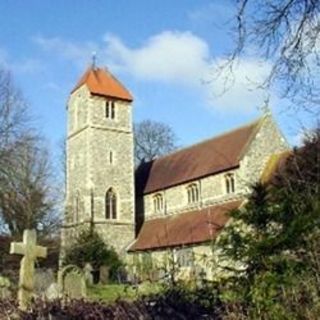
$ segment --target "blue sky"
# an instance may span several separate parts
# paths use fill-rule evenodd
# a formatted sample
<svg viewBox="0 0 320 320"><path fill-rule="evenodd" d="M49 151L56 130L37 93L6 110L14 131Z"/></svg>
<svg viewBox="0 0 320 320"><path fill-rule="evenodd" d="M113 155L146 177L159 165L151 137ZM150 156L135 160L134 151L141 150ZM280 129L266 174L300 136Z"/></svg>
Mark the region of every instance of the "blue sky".
<svg viewBox="0 0 320 320"><path fill-rule="evenodd" d="M18 84L29 102L38 127L47 138L54 152L58 142L64 135L66 128L66 113L65 106L70 91L90 63L92 51L96 51L99 65L106 65L132 93L135 98L134 107L134 120L152 119L170 124L179 138L179 145L188 145L256 119L261 113L258 108L262 106L267 95L271 97L270 103L274 116L290 142L295 143L300 135L301 125L310 126L310 119L305 115L285 111L288 103L278 98L276 89L268 93L256 90L254 84L265 76L270 68L270 62L261 60L251 54L244 57L234 74L233 84L225 94L221 95L225 89L224 77L216 78L213 73L225 60L225 55L232 46L232 40L229 33L229 23L234 11L233 1L195 0L144 0L134 1L122 0L52 1L46 0L10 1L0 1L1 20L0 25L0 65L10 68Z"/></svg>

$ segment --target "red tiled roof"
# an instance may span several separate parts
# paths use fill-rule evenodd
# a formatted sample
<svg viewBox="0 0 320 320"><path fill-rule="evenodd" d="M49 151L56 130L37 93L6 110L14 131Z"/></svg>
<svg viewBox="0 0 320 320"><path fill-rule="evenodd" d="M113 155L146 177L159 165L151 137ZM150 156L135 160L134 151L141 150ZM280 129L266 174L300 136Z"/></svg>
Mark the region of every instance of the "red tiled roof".
<svg viewBox="0 0 320 320"><path fill-rule="evenodd" d="M241 204L243 202L239 200L228 203L214 206L194 211L174 215L162 218L158 218L144 222L136 241L128 251L133 251L150 250L168 247L185 245L205 242L215 239L217 235L229 219L227 213L231 210L238 208Z"/></svg>
<svg viewBox="0 0 320 320"><path fill-rule="evenodd" d="M110 73L105 69L98 68L94 68L90 67L84 74L79 81L75 87L72 91L72 93L85 84L88 88L91 94L115 98L131 102L133 98L127 89Z"/></svg>
<svg viewBox="0 0 320 320"><path fill-rule="evenodd" d="M136 171L136 188L138 193L145 194L187 182L209 175L225 171L238 167L242 154L256 132L261 120L248 125L203 142L181 150L167 156L159 158L147 163L143 163Z"/></svg>

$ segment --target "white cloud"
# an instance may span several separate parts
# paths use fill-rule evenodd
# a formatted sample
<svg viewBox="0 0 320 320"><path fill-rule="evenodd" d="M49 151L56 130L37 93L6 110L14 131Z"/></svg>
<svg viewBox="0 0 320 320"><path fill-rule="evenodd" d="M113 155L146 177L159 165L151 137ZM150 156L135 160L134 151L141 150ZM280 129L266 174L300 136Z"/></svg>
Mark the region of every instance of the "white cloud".
<svg viewBox="0 0 320 320"><path fill-rule="evenodd" d="M11 70L14 74L32 74L43 70L44 66L42 62L36 59L30 58L25 58L21 60L13 59L10 56L8 52L4 48L0 48L0 67Z"/></svg>
<svg viewBox="0 0 320 320"><path fill-rule="evenodd" d="M252 111L254 108L261 107L265 100L270 100L270 103L274 102L276 98L273 93L266 94L268 93L260 87L264 80L268 75L271 69L271 65L267 61L262 61L252 58L245 58L238 62L240 63L234 65L232 71L225 66L220 73L219 69L224 66L227 62L226 60L220 60L213 64L206 83L209 101L210 99L210 105L212 105L216 108L225 111Z"/></svg>
<svg viewBox="0 0 320 320"><path fill-rule="evenodd" d="M107 56L111 63L121 67L140 79L176 82L187 84L200 84L201 79L205 74L210 56L208 44L202 39L189 32L180 32L166 31L152 37L146 41L144 45L138 48L128 48L119 38L109 35L105 36Z"/></svg>
<svg viewBox="0 0 320 320"><path fill-rule="evenodd" d="M40 61L36 59L30 58L19 61L10 63L10 66L15 73L28 74L30 74L40 72L44 70L45 68L44 64Z"/></svg>
<svg viewBox="0 0 320 320"><path fill-rule="evenodd" d="M206 26L211 28L216 26L222 29L221 26L230 22L235 15L235 11L236 7L232 1L228 1L219 1L211 2L202 6L198 6L194 9L189 12L188 15L189 20L195 25ZM225 32L225 30L222 31Z"/></svg>
<svg viewBox="0 0 320 320"><path fill-rule="evenodd" d="M48 38L41 36L33 37L33 41L43 50L50 53L53 53L65 59L73 62L77 65L82 67L87 64L93 52L98 50L98 45L92 42L80 43L74 43L58 37Z"/></svg>
<svg viewBox="0 0 320 320"><path fill-rule="evenodd" d="M208 43L203 39L190 32L165 31L149 38L140 47L129 47L123 40L116 36L108 34L104 36L103 43L98 44L90 42L82 43L75 43L58 38L35 37L34 41L44 50L55 54L74 63L82 68L87 65L93 51L97 51L99 64L106 64L111 70L129 74L140 80L147 81L154 81L192 87L200 93L204 101L209 107L215 110L237 112L247 112L258 106L262 105L266 97L265 92L256 88L263 80L270 70L270 64L253 58L243 58L233 71L232 77L226 70L218 77L213 76L213 72L224 63L223 59L212 60ZM226 88L229 89L222 95Z"/></svg>
<svg viewBox="0 0 320 320"><path fill-rule="evenodd" d="M130 73L139 79L148 80L154 80L174 83L192 86L201 91L206 102L209 106L222 111L249 111L256 107L261 106L266 98L266 93L261 89L257 88L268 74L271 67L269 63L252 58L243 59L239 64L235 65L232 74L226 68L218 77L213 75L226 61L219 59L215 61L211 58L208 44L202 39L189 32L174 32L166 31L150 38L145 44L138 48L130 48L123 43L119 38L108 35L105 38L107 45L106 51L109 63L120 69Z"/></svg>

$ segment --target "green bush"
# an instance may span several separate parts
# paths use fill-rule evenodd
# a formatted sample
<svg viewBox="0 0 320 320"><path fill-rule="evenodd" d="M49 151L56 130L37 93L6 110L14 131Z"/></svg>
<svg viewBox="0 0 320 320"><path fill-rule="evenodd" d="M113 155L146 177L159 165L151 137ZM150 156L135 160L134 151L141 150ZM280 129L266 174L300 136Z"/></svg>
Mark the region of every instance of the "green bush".
<svg viewBox="0 0 320 320"><path fill-rule="evenodd" d="M226 229L216 245L220 247L224 259L229 259L234 262L228 265L231 270L234 266L234 276L230 278L222 290L224 301L240 307L249 319L317 319L320 311L319 275L320 269L320 251L319 247L320 229L320 129L316 129L306 140L301 148L293 151L284 164L267 184L258 184L253 187L252 194L248 202L243 208L233 211L230 215L233 221Z"/></svg>
<svg viewBox="0 0 320 320"><path fill-rule="evenodd" d="M117 276L117 272L124 265L113 248L108 247L103 241L97 232L88 230L84 230L80 232L74 244L67 249L63 263L64 265L73 264L83 268L86 263L90 263L95 271L98 271L100 267L104 265L109 267L110 276L110 280L116 280Z"/></svg>

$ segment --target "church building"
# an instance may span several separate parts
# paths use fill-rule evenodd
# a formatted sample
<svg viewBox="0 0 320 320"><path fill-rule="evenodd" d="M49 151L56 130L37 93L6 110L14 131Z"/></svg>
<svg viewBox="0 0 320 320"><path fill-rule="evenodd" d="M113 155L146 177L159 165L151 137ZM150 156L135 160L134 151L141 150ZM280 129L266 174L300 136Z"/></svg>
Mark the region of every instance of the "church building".
<svg viewBox="0 0 320 320"><path fill-rule="evenodd" d="M120 255L137 259L148 257L155 263L164 263L168 251L173 254L181 267L189 267L191 263L201 265L200 256L212 254L210 245L228 221L227 212L241 206L250 192L250 186L259 180L270 157L288 149L287 143L271 115L267 113L250 123L199 143L182 149L170 154L142 164L136 170L134 166L134 147L132 114L133 110L133 97L125 87L106 69L90 67L85 73L72 91L67 106L68 119L67 140L66 209L62 240L64 246L70 243L79 228L92 224L107 244L113 247Z"/></svg>

